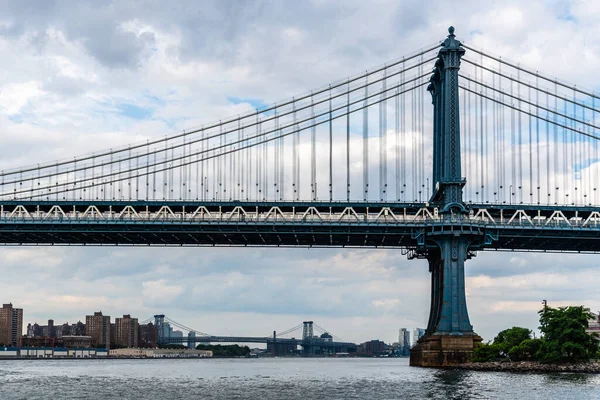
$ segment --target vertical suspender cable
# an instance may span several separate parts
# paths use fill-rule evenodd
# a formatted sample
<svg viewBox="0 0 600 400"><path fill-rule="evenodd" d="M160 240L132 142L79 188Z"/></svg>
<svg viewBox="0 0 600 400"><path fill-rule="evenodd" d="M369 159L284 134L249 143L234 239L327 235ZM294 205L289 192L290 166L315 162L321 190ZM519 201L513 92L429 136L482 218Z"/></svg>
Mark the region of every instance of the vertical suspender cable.
<svg viewBox="0 0 600 400"><path fill-rule="evenodd" d="M523 142L522 137L522 112L517 112L518 120L517 119L518 126L518 153L518 179L519 201L521 203L523 203L522 180L522 175L523 170L522 161L522 146ZM521 110L521 94L520 87L521 89L520 78L520 70L517 70L517 93L518 101L517 105L519 110Z"/></svg>
<svg viewBox="0 0 600 400"><path fill-rule="evenodd" d="M541 184L540 179L540 155L541 157L540 148L539 119L539 92L540 91L536 90L536 148L536 165L537 199L537 204L541 204L541 197L540 188ZM538 86L539 79L536 75L536 89Z"/></svg>
<svg viewBox="0 0 600 400"><path fill-rule="evenodd" d="M466 94L467 102L467 118L465 126L466 127L467 145L467 166L466 170L467 176L474 176L474 181L476 181L476 176L472 173L473 169L472 159L473 155L472 146L471 116L471 90L470 92L471 81L468 79L467 84L469 90ZM471 190L472 185L468 185L466 190L468 199L472 200L473 196L472 189Z"/></svg>
<svg viewBox="0 0 600 400"><path fill-rule="evenodd" d="M386 95L386 78L387 70L384 70L384 74L382 84L382 94L380 95L379 112L379 129L380 141L379 145L380 153L380 183L379 181L380 189L380 200L383 201L386 199L387 183L387 174L386 170L387 162L387 139L387 119L386 115L387 113L385 97Z"/></svg>
<svg viewBox="0 0 600 400"><path fill-rule="evenodd" d="M260 175L259 162L260 156L259 149L255 146L250 147L251 154L251 158L253 157L256 159L252 160L255 166L254 171L254 179L255 195L254 200L259 202L260 198L260 190L259 186L260 182ZM256 118L256 135L258 139L260 133L259 113L257 109Z"/></svg>
<svg viewBox="0 0 600 400"><path fill-rule="evenodd" d="M332 201L333 199L333 141L333 128L332 105L332 99L331 86L329 92L329 200Z"/></svg>
<svg viewBox="0 0 600 400"><path fill-rule="evenodd" d="M424 92L421 88L418 93L419 95L420 124L420 132L419 136L420 140L421 165L419 171L420 169L420 183L421 187L420 192L419 201L421 201L421 192L424 192L425 188L425 140L424 117ZM421 63L419 67L419 76L423 76L423 55L421 55Z"/></svg>
<svg viewBox="0 0 600 400"><path fill-rule="evenodd" d="M293 141L293 199L298 201L299 197L299 178L298 157L298 153L297 149L299 138L299 133L297 125L297 116L295 100L293 102L293 124L295 133L293 135L294 140Z"/></svg>
<svg viewBox="0 0 600 400"><path fill-rule="evenodd" d="M346 101L347 99L346 108L346 200L349 201L350 199L350 89L349 78L348 80L348 87Z"/></svg>
<svg viewBox="0 0 600 400"><path fill-rule="evenodd" d="M529 107L528 130L529 152L529 194L530 196L529 203L533 205L533 168L532 163L533 159L532 136L532 119L531 96L531 88L528 88L528 96L527 100L529 101Z"/></svg>
<svg viewBox="0 0 600 400"><path fill-rule="evenodd" d="M273 145L273 150L274 154L273 161L273 169L274 179L273 177L274 185L274 194L273 199L277 201L282 199L280 193L281 187L279 186L280 180L281 165L280 164L280 149L282 138L279 138ZM277 108L275 108L274 113L275 116L274 123L275 134L279 135L279 124L277 112Z"/></svg>
<svg viewBox="0 0 600 400"><path fill-rule="evenodd" d="M485 186L484 181L485 178L484 173L484 162L486 154L484 151L484 131L485 127L484 120L484 102L483 96L480 96L479 101L479 112L480 124L479 135L480 139L479 160L480 162L479 166L480 186L479 190L481 191L481 201L483 204L486 200L484 190ZM483 81L483 68L480 73L480 81Z"/></svg>
<svg viewBox="0 0 600 400"><path fill-rule="evenodd" d="M317 137L317 128L315 124L315 109L314 100L313 96L310 96L310 111L312 127L310 131L310 188L312 192L311 195L312 201L317 200L317 143L316 145Z"/></svg>
<svg viewBox="0 0 600 400"><path fill-rule="evenodd" d="M548 194L548 204L551 205L551 194L553 190L555 194L554 199L555 204L558 202L556 189L553 189L557 184L555 181L557 178L555 173L552 182L552 187L551 184L551 176L550 157L551 151L550 147L553 142L550 135L550 125L548 121L550 121L550 114L548 110L546 113L546 118L547 120L545 124L546 128L546 136L548 144L546 154L546 175ZM546 106L549 111L549 96L547 92L546 97Z"/></svg>
<svg viewBox="0 0 600 400"><path fill-rule="evenodd" d="M400 154L400 137L399 104L399 87L396 90L396 95L394 99L395 109L394 108L395 130L395 177L396 197L396 201L400 201Z"/></svg>
<svg viewBox="0 0 600 400"><path fill-rule="evenodd" d="M405 91L403 91L401 97L400 111L401 123L401 135L402 139L401 156L401 181L402 185L401 190L401 200L404 202L405 198L407 184L406 177L406 167L407 169L406 161L407 157L406 156L407 136L406 125L406 102ZM403 71L400 79L402 84L404 84L405 79Z"/></svg>
<svg viewBox="0 0 600 400"><path fill-rule="evenodd" d="M592 166L594 174L593 179L594 184L593 185L593 204L597 206L596 189L597 191L596 184L598 180L598 165L597 167L598 159L598 139L593 139L594 151L594 162ZM595 111L592 111L592 123L595 127ZM595 97L592 97L592 108L596 109L595 108Z"/></svg>
<svg viewBox="0 0 600 400"><path fill-rule="evenodd" d="M363 120L363 188L363 200L367 202L368 196L368 144L368 99L368 75L365 78L365 93L364 97Z"/></svg>
<svg viewBox="0 0 600 400"><path fill-rule="evenodd" d="M511 205L514 198L515 202L517 200L515 196L516 192L516 150L515 117L514 108L511 108L511 172L510 199ZM513 81L511 81L510 85L511 105L513 100Z"/></svg>
<svg viewBox="0 0 600 400"><path fill-rule="evenodd" d="M482 155L479 150L479 142L480 132L481 128L477 129L480 125L480 121L482 121L479 116L481 112L479 105L482 97L480 95L479 100L476 95L474 99L475 103L475 117L474 124L475 130L474 134L475 154L475 163L474 168L476 172L475 177L475 196L477 202L479 202L480 188L482 180L480 164L480 158ZM474 73L475 75L475 81L478 81L478 70L476 65Z"/></svg>

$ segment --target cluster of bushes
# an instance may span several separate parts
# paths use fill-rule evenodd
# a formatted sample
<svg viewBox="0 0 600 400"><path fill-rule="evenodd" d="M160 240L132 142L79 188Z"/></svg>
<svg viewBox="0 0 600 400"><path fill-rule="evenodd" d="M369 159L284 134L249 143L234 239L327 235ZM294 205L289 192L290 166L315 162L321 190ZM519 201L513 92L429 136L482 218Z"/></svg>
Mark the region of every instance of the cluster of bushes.
<svg viewBox="0 0 600 400"><path fill-rule="evenodd" d="M546 307L540 311L540 330L542 334L542 338L532 338L532 331L526 328L514 327L500 332L491 343L483 344L475 348L473 361L482 362L500 361L508 359L512 361L536 361L547 363L581 362L600 357L599 342L596 334L591 335L586 332L591 316L590 311L582 306L570 306L557 308Z"/></svg>
<svg viewBox="0 0 600 400"><path fill-rule="evenodd" d="M240 346L236 344L232 345L212 345L200 344L195 348L201 350L213 350L213 357L247 357L250 353L250 348L247 346Z"/></svg>

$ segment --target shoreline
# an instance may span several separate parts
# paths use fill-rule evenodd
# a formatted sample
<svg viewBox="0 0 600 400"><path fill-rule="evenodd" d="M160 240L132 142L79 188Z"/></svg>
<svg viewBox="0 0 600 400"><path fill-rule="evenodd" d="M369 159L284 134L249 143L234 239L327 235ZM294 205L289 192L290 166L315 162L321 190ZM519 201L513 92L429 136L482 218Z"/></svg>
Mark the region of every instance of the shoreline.
<svg viewBox="0 0 600 400"><path fill-rule="evenodd" d="M476 371L495 372L535 373L579 373L600 374L600 363L596 362L569 364L544 364L536 362L530 362L525 361L521 362L477 362L462 364L452 367L456 369Z"/></svg>

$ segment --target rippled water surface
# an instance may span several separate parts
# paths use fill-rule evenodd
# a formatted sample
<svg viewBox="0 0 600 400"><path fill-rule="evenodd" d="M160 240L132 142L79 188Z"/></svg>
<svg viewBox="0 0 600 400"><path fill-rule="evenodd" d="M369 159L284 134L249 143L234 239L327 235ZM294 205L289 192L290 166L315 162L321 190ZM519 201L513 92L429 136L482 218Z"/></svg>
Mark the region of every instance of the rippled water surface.
<svg viewBox="0 0 600 400"><path fill-rule="evenodd" d="M600 399L600 376L572 374L522 374L435 370L409 367L407 359L283 359L182 360L30 360L0 361L0 400L53 398L58 399L279 399L509 399Z"/></svg>

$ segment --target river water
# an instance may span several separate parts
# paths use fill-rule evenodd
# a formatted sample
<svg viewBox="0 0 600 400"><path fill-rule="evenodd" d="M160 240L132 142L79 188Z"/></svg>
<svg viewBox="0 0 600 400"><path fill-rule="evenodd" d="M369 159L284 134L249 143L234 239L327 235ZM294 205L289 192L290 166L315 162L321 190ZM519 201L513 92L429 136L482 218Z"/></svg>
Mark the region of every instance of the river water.
<svg viewBox="0 0 600 400"><path fill-rule="evenodd" d="M253 399L501 399L600 399L600 376L575 374L523 374L438 370L409 367L407 359L316 359L281 358L277 359L231 359L89 360L24 360L0 361L0 400L53 398L58 399Z"/></svg>

